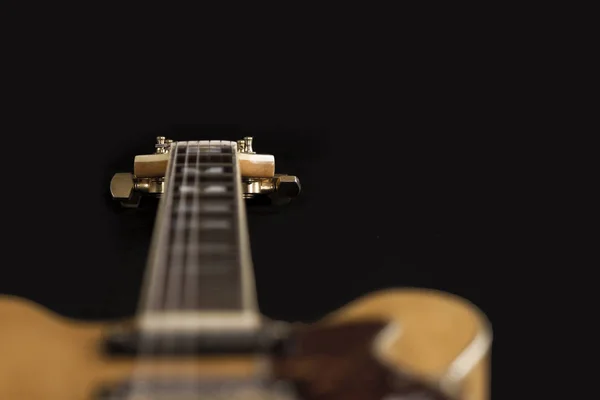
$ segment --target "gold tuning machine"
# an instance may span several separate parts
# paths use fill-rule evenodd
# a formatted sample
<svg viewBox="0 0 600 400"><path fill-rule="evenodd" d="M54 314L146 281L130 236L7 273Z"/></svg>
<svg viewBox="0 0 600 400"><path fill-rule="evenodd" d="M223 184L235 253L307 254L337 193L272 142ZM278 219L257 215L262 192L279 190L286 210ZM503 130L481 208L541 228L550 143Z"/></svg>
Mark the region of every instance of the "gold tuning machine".
<svg viewBox="0 0 600 400"><path fill-rule="evenodd" d="M164 154L169 152L170 148L171 145L173 141L164 137L160 136L161 137L157 137L157 142L155 145L156 150L156 154Z"/></svg>
<svg viewBox="0 0 600 400"><path fill-rule="evenodd" d="M246 137L236 141L238 158L241 175L241 183L244 199L251 199L266 197L286 201L299 195L301 188L299 179L295 176L275 173L274 159L273 155L258 154L253 150L253 137ZM135 157L133 173L116 173L111 180L110 189L113 199L119 201L123 207L135 207L139 206L142 196L149 196L159 198L164 194L165 184L165 175L169 158L169 154L173 141L161 136L156 138L155 153Z"/></svg>

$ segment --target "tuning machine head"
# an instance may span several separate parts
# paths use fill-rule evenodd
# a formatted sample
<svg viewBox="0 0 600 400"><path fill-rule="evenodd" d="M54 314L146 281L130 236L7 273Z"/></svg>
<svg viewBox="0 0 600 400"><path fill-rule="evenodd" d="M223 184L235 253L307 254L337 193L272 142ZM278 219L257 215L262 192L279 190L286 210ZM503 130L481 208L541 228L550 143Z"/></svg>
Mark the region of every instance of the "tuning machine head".
<svg viewBox="0 0 600 400"><path fill-rule="evenodd" d="M293 198L299 195L301 191L301 186L298 177L291 175L286 175L278 174L276 177L276 184L275 191L282 196L286 197Z"/></svg>
<svg viewBox="0 0 600 400"><path fill-rule="evenodd" d="M141 194L134 190L135 186L135 176L130 173L116 173L111 180L110 187L111 194L114 200L118 200L123 207L132 208L138 207L141 199Z"/></svg>
<svg viewBox="0 0 600 400"><path fill-rule="evenodd" d="M284 203L299 195L301 188L299 180L296 176L283 174L275 174L275 163L274 156L266 154L258 154L253 150L253 137L246 137L236 141L237 156L241 179L242 194L245 199L252 199L266 197L278 200L273 203L281 204L281 199L285 199ZM170 157L173 141L161 136L156 139L155 153L135 156L133 173L118 173L113 176L110 185L110 189L113 199L121 202L124 207L137 207L140 203L142 195L160 197L164 193L165 183L165 175Z"/></svg>

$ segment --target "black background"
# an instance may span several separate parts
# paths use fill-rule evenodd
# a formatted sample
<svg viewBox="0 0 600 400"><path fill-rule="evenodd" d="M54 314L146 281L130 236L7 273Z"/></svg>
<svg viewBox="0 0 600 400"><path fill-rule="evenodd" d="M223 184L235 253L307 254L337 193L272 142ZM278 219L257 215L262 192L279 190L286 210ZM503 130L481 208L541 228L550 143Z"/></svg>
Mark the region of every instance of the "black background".
<svg viewBox="0 0 600 400"><path fill-rule="evenodd" d="M59 152L33 151L42 156L41 166L57 171L57 179L44 178L32 192L46 197L29 199L27 211L28 225L15 234L20 238L37 244L34 248L21 254L25 261L21 269L1 271L0 291L34 299L63 314L83 318L98 318L131 315L134 311L156 208L149 204L139 210L121 210L111 201L108 189L112 173L132 170L134 155L152 152L156 136L163 135L176 140L214 139L236 139L248 135L255 136L255 151L276 155L277 171L297 175L302 181L303 193L290 206L271 209L249 207L249 224L260 306L264 313L274 318L312 320L360 295L385 287L410 286L434 288L455 293L472 301L492 317L489 267L498 263L497 254L488 251L496 244L487 226L496 210L486 208L483 189L471 166L472 158L465 160L452 144L439 138L414 139L414 135L404 135L400 126L395 134L386 135L360 127L173 124L112 126L89 139L58 143ZM41 255L47 259L42 264L36 259Z"/></svg>

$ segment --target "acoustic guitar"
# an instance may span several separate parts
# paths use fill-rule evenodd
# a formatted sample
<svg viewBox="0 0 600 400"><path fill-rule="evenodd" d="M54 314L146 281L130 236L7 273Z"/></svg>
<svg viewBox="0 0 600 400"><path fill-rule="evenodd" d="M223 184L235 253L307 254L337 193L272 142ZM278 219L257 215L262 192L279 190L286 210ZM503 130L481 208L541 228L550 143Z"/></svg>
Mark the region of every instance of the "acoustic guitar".
<svg viewBox="0 0 600 400"><path fill-rule="evenodd" d="M135 156L133 173L116 173L111 182L111 195L125 207L137 207L143 195L159 197L157 216L137 314L132 319L102 323L77 322L53 314L30 301L9 296L0 296L0 400L186 400L191 399L268 400L351 400L408 399L489 400L491 327L483 312L464 299L444 292L414 288L387 290L362 297L311 325L273 321L261 315L257 306L246 218L246 199L263 198L282 205L300 193L300 180L294 176L276 173L274 156L255 153L250 136L238 141L172 141L159 136L153 154Z"/></svg>

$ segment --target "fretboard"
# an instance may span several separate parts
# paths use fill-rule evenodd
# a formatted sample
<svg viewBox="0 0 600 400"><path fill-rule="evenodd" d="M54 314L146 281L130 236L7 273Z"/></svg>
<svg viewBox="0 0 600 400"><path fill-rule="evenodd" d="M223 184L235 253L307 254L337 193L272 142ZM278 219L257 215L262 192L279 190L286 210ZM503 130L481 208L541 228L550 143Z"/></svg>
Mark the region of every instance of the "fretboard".
<svg viewBox="0 0 600 400"><path fill-rule="evenodd" d="M229 315L254 313L257 309L244 203L242 197L236 143L228 141L189 141L172 143L169 164L165 179L165 190L159 205L141 303L142 313L149 314L181 312L225 314Z"/></svg>

